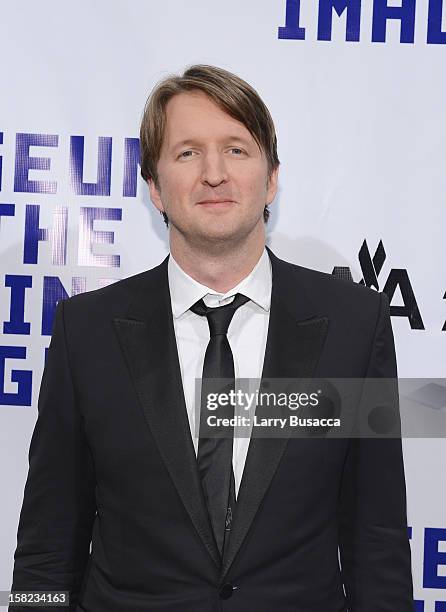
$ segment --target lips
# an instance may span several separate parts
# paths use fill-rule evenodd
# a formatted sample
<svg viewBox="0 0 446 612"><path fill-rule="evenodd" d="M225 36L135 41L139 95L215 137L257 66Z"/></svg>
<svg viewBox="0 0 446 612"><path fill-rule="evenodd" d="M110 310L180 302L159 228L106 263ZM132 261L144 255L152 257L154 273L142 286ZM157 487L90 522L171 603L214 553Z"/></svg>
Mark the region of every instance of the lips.
<svg viewBox="0 0 446 612"><path fill-rule="evenodd" d="M206 200L198 202L199 205L211 205L226 204L230 204L235 203L231 200L226 200L221 199L217 200Z"/></svg>

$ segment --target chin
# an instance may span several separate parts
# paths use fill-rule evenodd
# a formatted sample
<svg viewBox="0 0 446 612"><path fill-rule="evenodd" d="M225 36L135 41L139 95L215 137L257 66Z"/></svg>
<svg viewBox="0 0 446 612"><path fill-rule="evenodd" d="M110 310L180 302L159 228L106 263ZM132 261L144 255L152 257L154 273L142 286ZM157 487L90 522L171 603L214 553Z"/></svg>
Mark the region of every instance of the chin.
<svg viewBox="0 0 446 612"><path fill-rule="evenodd" d="M198 245L220 245L227 242L241 242L249 236L255 230L257 223L252 218L250 223L240 223L240 219L221 219L207 220L202 222L190 223L186 226L183 224L177 224L178 231L189 241Z"/></svg>
<svg viewBox="0 0 446 612"><path fill-rule="evenodd" d="M213 228L209 228L205 231L200 232L200 238L202 243L221 245L225 243L238 243L243 241L249 235L250 231L245 228L215 228L215 225Z"/></svg>

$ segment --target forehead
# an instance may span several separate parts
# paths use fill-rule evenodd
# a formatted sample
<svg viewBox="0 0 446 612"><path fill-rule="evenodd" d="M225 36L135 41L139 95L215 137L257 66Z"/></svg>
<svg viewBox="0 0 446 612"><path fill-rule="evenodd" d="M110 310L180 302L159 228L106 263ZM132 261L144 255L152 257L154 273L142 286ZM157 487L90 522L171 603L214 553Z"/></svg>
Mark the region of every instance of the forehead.
<svg viewBox="0 0 446 612"><path fill-rule="evenodd" d="M198 91L180 93L173 96L166 105L166 120L164 138L164 145L169 148L180 142L191 140L207 140L211 138L222 139L229 137L239 137L249 142L254 142L253 137L243 123L235 119L223 110L203 92Z"/></svg>

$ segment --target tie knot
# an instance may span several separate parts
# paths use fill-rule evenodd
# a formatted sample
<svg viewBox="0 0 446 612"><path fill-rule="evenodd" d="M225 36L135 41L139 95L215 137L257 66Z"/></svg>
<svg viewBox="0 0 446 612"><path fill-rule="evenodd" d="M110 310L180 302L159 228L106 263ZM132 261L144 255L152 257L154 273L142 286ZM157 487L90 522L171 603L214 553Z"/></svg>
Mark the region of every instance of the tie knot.
<svg viewBox="0 0 446 612"><path fill-rule="evenodd" d="M206 316L208 321L210 332L210 336L222 335L227 333L229 325L236 310L245 303L249 301L249 298L239 293L237 293L234 299L231 303L218 307L210 307L206 306L203 299L198 300L194 305L190 307L191 311L201 316Z"/></svg>

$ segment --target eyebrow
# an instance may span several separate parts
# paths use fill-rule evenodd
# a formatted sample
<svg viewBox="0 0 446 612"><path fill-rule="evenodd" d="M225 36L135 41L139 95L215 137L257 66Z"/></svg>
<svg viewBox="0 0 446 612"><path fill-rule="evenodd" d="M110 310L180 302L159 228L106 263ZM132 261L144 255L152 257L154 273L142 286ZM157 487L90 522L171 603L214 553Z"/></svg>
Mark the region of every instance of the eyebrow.
<svg viewBox="0 0 446 612"><path fill-rule="evenodd" d="M195 145L200 144L200 141L192 138L193 139L186 139L179 142L172 146L170 150L175 150L184 146L191 146ZM234 136L228 136L221 140L221 142L235 142L233 141L239 142L247 146L251 144L248 140L241 136L237 136L233 135Z"/></svg>

